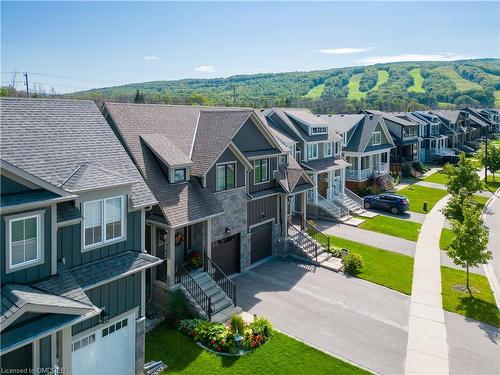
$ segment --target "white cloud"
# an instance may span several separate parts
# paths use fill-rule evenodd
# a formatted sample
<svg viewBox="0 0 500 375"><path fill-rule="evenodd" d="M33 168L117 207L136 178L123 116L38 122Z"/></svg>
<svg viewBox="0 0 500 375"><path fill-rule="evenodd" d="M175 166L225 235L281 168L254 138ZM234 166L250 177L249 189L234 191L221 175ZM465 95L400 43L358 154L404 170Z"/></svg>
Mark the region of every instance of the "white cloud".
<svg viewBox="0 0 500 375"><path fill-rule="evenodd" d="M316 52L319 52L325 54L332 54L336 55L343 54L348 54L359 53L369 51L375 49L372 47L366 47L362 48L339 48L321 49Z"/></svg>
<svg viewBox="0 0 500 375"><path fill-rule="evenodd" d="M404 54L384 56L373 56L357 60L358 63L369 65L373 64L382 63L387 63L407 61L450 61L475 58L468 55L463 55L452 53L446 52L448 53L426 54Z"/></svg>
<svg viewBox="0 0 500 375"><path fill-rule="evenodd" d="M157 61L161 59L157 56L153 55L148 55L150 56L145 56L144 59L146 61Z"/></svg>
<svg viewBox="0 0 500 375"><path fill-rule="evenodd" d="M215 68L213 66L207 65L204 65L194 68L194 71L205 73L211 73L215 72Z"/></svg>

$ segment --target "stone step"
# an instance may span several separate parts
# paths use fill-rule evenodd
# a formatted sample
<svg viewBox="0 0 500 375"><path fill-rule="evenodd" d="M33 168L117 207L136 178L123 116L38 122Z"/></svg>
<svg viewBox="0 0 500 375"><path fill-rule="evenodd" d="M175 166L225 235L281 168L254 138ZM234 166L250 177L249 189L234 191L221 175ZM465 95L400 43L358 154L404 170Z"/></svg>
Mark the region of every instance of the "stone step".
<svg viewBox="0 0 500 375"><path fill-rule="evenodd" d="M216 313L212 316L212 321L223 323L227 323L231 318L234 315L240 314L243 310L238 306L233 306L231 305L220 311Z"/></svg>
<svg viewBox="0 0 500 375"><path fill-rule="evenodd" d="M216 313L228 307L233 305L233 301L229 298L226 296L227 297L221 300L216 303L212 303L212 309L213 313Z"/></svg>

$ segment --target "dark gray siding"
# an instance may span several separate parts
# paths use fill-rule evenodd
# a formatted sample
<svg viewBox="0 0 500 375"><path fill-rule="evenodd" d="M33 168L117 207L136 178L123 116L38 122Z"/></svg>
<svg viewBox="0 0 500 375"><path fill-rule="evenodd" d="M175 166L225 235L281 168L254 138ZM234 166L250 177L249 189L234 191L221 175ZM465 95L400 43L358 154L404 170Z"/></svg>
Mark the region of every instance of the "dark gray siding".
<svg viewBox="0 0 500 375"><path fill-rule="evenodd" d="M233 139L233 141L240 151L244 152L248 151L267 150L274 149L274 147L270 144L266 138L251 119L248 119L238 132Z"/></svg>
<svg viewBox="0 0 500 375"><path fill-rule="evenodd" d="M134 274L86 291L87 295L93 304L98 307L104 309L105 312L109 314L109 318L111 319L136 307L140 307L141 303L141 272ZM74 335L91 328L99 324L99 316L96 316L77 324L72 327L72 334ZM140 312L141 317L144 312Z"/></svg>
<svg viewBox="0 0 500 375"><path fill-rule="evenodd" d="M52 366L51 361L51 336L48 336L40 340L40 366L43 370L45 368L49 368Z"/></svg>
<svg viewBox="0 0 500 375"><path fill-rule="evenodd" d="M66 266L72 267L94 261L128 250L132 250L141 251L141 216L140 209L136 211L128 212L127 217L127 240L98 248L82 253L81 230L81 223L65 227L59 228L57 237L58 257L59 261L64 258Z"/></svg>
<svg viewBox="0 0 500 375"><path fill-rule="evenodd" d="M269 172L269 182L259 184L255 185L254 182L254 172L252 169L249 174L249 192L251 193L274 188L278 186L276 181L273 175L274 171L278 169L277 166L277 157L270 157L269 160L270 169Z"/></svg>
<svg viewBox="0 0 500 375"><path fill-rule="evenodd" d="M51 211L50 207L44 207L33 210L21 211L4 215L0 215L1 230L0 241L0 245L1 251L0 255L1 263L1 280L2 284L7 282L26 283L32 282L42 278L50 276L51 272ZM23 213L27 213L41 210L45 210L45 214L43 215L44 243L44 261L42 264L31 267L6 274L6 253L7 251L5 238L6 234L6 223L4 219L7 216Z"/></svg>
<svg viewBox="0 0 500 375"><path fill-rule="evenodd" d="M207 187L210 191L215 192L216 190L216 166L218 163L235 162L237 166L236 186L239 187L245 186L245 175L246 171L244 166L234 154L230 149L226 149L219 158L212 168L207 172L206 179L206 183Z"/></svg>
<svg viewBox="0 0 500 375"><path fill-rule="evenodd" d="M276 223L277 208L279 197L278 195L271 196L248 202L247 213L247 222L248 226L250 226L274 218Z"/></svg>
<svg viewBox="0 0 500 375"><path fill-rule="evenodd" d="M5 196L13 194L22 193L31 191L33 190L9 178L2 175L1 178L0 182L1 181L0 185L1 189L1 196Z"/></svg>

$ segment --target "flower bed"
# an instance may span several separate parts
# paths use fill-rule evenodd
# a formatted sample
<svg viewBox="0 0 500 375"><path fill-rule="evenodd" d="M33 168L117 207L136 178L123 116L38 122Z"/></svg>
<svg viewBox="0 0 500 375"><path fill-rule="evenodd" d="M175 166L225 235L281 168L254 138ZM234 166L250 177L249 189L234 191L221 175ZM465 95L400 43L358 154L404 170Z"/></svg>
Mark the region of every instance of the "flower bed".
<svg viewBox="0 0 500 375"><path fill-rule="evenodd" d="M179 321L177 325L177 329L184 334L200 344L207 349L216 353L238 355L252 350L262 345L270 339L273 333L272 327L267 319L255 317L253 322L247 324L242 321L239 325L232 323L237 320L234 316L230 324L226 325L201 319L188 319Z"/></svg>

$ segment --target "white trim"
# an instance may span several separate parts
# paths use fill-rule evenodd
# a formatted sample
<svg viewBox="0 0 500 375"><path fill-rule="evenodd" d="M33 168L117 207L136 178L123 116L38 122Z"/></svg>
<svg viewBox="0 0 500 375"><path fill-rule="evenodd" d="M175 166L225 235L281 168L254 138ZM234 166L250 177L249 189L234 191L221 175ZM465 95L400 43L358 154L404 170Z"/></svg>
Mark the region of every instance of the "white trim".
<svg viewBox="0 0 500 375"><path fill-rule="evenodd" d="M39 369L40 367L40 344L39 339L37 339L32 342L32 366L33 370Z"/></svg>
<svg viewBox="0 0 500 375"><path fill-rule="evenodd" d="M143 318L145 316L146 304L146 270L142 270L141 273L141 306L140 313Z"/></svg>
<svg viewBox="0 0 500 375"><path fill-rule="evenodd" d="M4 218L6 227L5 239L6 251L6 274L35 266L44 263L44 253L45 249L44 238L44 219L45 209L37 211L13 215ZM12 243L11 239L12 233L12 223L16 221L31 219L29 218L36 218L37 238L36 236L37 250L37 258L26 262L26 261L17 265L12 265Z"/></svg>
<svg viewBox="0 0 500 375"><path fill-rule="evenodd" d="M252 229L261 225L264 225L270 223L268 222L273 222L277 219L275 217L270 219L269 219L249 226L248 228L250 235L251 233L251 229Z"/></svg>
<svg viewBox="0 0 500 375"><path fill-rule="evenodd" d="M192 143L189 154L189 159L192 160L192 156L194 148L197 132L199 124L200 114L201 116L201 111L199 111L197 117L196 125L194 131L193 136Z"/></svg>
<svg viewBox="0 0 500 375"><path fill-rule="evenodd" d="M373 132L371 136L371 145L374 146L380 145L382 144L381 139L382 132L380 131L373 131ZM378 135L379 137L379 138L378 142L375 142L375 135Z"/></svg>
<svg viewBox="0 0 500 375"><path fill-rule="evenodd" d="M120 195L82 202L83 206L83 225L81 225L82 239L82 253L90 251L97 248L109 245L114 243L121 242L126 240L126 221L128 210L128 203L126 206L124 195ZM101 219L102 241L88 245L85 244L85 206L88 204L94 203L97 202L102 202ZM108 200L115 199L120 197L121 201L122 210L121 227L121 236L113 238L109 240L106 239L106 201Z"/></svg>
<svg viewBox="0 0 500 375"><path fill-rule="evenodd" d="M50 205L54 203L63 202L73 200L79 196L77 195L70 195L72 196L58 197L54 198L40 201L25 203L3 207L0 208L0 214L4 214L24 210L28 210L43 207Z"/></svg>
<svg viewBox="0 0 500 375"><path fill-rule="evenodd" d="M332 141L325 141L327 142L323 142L323 156L324 158L328 157L332 157L334 154L334 142ZM330 146L330 152L327 154L326 152L327 146Z"/></svg>
<svg viewBox="0 0 500 375"><path fill-rule="evenodd" d="M309 142L305 144L306 146L307 161L313 160L317 160L319 156L319 150L318 143L321 143L319 142ZM311 145L314 145L316 148L316 156L314 157L310 157L310 149Z"/></svg>
<svg viewBox="0 0 500 375"><path fill-rule="evenodd" d="M57 274L57 218L57 204L53 204L51 207L51 275Z"/></svg>

